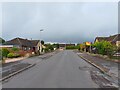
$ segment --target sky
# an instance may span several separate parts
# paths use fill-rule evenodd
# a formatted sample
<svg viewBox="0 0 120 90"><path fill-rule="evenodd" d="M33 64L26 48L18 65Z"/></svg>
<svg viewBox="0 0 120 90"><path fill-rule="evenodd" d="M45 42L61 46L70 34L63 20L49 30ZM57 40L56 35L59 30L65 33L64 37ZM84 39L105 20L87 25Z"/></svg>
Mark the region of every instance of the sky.
<svg viewBox="0 0 120 90"><path fill-rule="evenodd" d="M108 36L113 35L118 33L118 3L116 2L35 2L10 2L12 3L6 2L6 3L2 3L2 5L0 5L0 13L2 13L2 36L5 40L9 40L18 37L30 39L41 39L45 41L46 42L51 42L70 43L81 43L87 41L93 42L96 36ZM45 30L41 33L40 31L41 29ZM0 17L1 19L1 14Z"/></svg>

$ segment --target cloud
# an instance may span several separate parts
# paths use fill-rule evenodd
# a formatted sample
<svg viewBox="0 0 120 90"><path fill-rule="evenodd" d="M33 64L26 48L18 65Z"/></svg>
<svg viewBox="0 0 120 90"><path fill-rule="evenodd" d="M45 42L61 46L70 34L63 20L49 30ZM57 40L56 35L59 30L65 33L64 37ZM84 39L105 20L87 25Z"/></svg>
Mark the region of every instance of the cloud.
<svg viewBox="0 0 120 90"><path fill-rule="evenodd" d="M80 42L89 41L93 41L95 37L100 35L107 36L111 34L116 34L118 30L117 29L118 25L117 24L118 15L117 10L117 3L109 3L111 2L105 3L106 2L100 3L91 2L89 3L64 3L52 3L46 2L48 3L3 3L2 7L3 21L3 37L8 40L15 37L22 37L27 38L40 39L40 37L46 41L65 42L76 42L76 43ZM44 29L44 32L41 33L42 36L40 36L40 29Z"/></svg>

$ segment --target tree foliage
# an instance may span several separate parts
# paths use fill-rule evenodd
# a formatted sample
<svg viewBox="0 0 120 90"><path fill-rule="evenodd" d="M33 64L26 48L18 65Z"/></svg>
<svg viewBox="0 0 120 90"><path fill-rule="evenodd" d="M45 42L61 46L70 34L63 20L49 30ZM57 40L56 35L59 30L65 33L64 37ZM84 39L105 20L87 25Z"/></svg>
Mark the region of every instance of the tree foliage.
<svg viewBox="0 0 120 90"><path fill-rule="evenodd" d="M4 39L0 38L0 44L4 43L6 41Z"/></svg>
<svg viewBox="0 0 120 90"><path fill-rule="evenodd" d="M7 57L8 53L9 55L9 50L6 48L2 48L2 57Z"/></svg>
<svg viewBox="0 0 120 90"><path fill-rule="evenodd" d="M44 45L44 41L42 40L41 39L41 44Z"/></svg>
<svg viewBox="0 0 120 90"><path fill-rule="evenodd" d="M92 45L94 47L96 47L98 54L107 55L111 56L112 55L113 55L115 49L115 45L114 47L110 42L106 41L100 41L102 42L97 42Z"/></svg>
<svg viewBox="0 0 120 90"><path fill-rule="evenodd" d="M80 50L83 51L84 51L85 45L86 44L80 44Z"/></svg>

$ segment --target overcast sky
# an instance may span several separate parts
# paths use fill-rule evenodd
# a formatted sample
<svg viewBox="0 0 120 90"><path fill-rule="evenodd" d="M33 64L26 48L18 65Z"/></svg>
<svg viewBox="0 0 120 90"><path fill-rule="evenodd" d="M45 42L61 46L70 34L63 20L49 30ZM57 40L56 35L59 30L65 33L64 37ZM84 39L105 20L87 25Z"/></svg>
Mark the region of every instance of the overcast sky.
<svg viewBox="0 0 120 90"><path fill-rule="evenodd" d="M19 37L31 39L40 39L40 38L47 42L58 42L77 43L87 41L94 41L95 36L106 36L113 35L117 33L118 33L118 4L114 2L105 2L102 3L98 2L99 3L91 2L87 3L87 2L82 3L82 2L77 3L67 2L68 3L63 2L55 3L56 2L32 3L25 3L20 2L22 3L3 3L2 6L2 10L0 10L1 13L2 11L2 36L5 40L9 40L15 38L15 37ZM40 33L40 29L44 29L44 31Z"/></svg>

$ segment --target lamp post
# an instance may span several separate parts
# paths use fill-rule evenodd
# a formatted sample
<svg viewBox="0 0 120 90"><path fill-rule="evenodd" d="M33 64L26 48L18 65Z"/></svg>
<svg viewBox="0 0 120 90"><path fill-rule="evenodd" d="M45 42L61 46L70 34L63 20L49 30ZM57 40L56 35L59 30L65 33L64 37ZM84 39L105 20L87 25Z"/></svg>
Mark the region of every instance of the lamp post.
<svg viewBox="0 0 120 90"><path fill-rule="evenodd" d="M42 51L42 46L41 41L40 39L40 55ZM40 30L40 38L41 36L41 32L45 30L41 29Z"/></svg>

